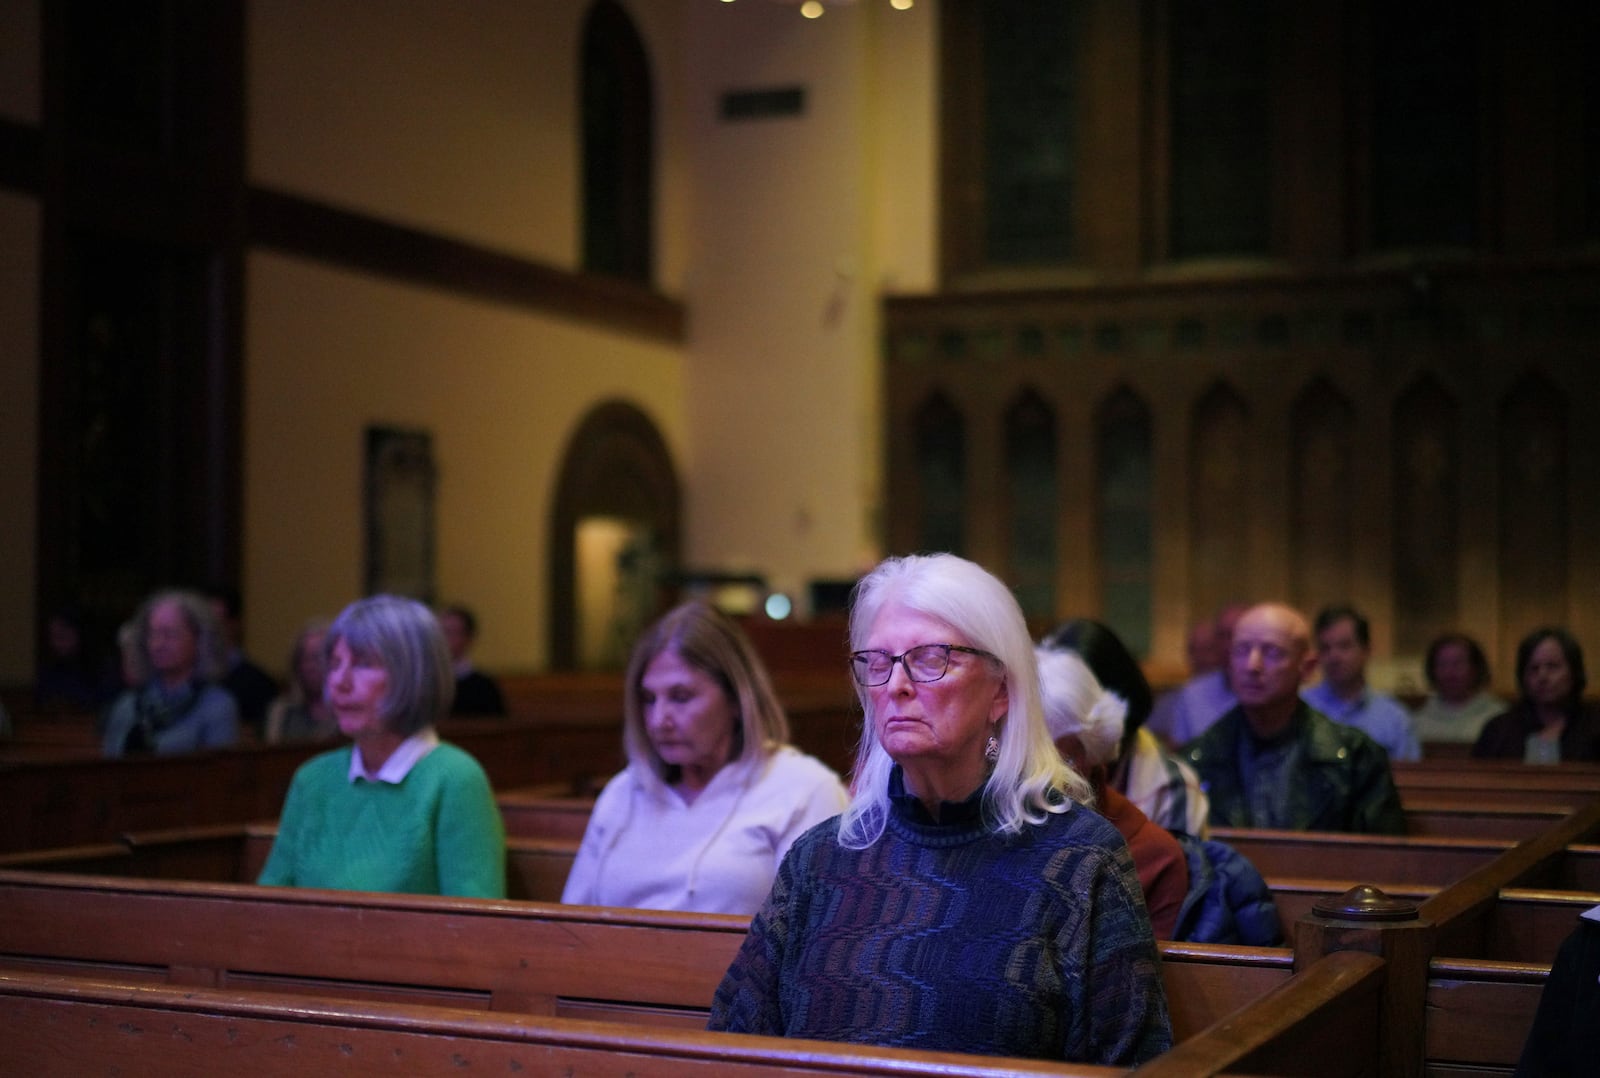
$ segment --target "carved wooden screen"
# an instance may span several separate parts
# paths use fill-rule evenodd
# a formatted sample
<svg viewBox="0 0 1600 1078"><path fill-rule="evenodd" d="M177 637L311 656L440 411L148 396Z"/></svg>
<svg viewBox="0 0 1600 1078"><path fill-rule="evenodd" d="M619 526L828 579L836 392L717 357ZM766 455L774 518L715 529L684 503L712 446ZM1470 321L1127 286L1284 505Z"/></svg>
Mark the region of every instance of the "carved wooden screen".
<svg viewBox="0 0 1600 1078"><path fill-rule="evenodd" d="M1460 487L1459 421L1457 403L1436 378L1426 375L1405 391L1395 404L1393 430L1393 581L1394 619L1393 650L1398 654L1422 654L1436 634L1456 626L1460 614L1458 598Z"/></svg>
<svg viewBox="0 0 1600 1078"><path fill-rule="evenodd" d="M1095 491L1097 552L1101 615L1136 655L1149 654L1153 621L1153 472L1150 411L1143 400L1125 385L1113 392L1102 404L1095 415Z"/></svg>
<svg viewBox="0 0 1600 1078"><path fill-rule="evenodd" d="M1195 406L1190 458L1189 511L1191 524L1189 609L1210 612L1246 593L1251 552L1248 523L1252 516L1249 498L1249 414L1243 398L1229 386L1219 383L1206 392Z"/></svg>
<svg viewBox="0 0 1600 1078"><path fill-rule="evenodd" d="M1354 452L1355 413L1351 404L1327 379L1318 379L1309 384L1295 401L1291 412L1289 549L1293 600L1303 610L1312 612L1328 604L1352 602L1352 532L1355 515L1355 487L1359 475Z"/></svg>
<svg viewBox="0 0 1600 1078"><path fill-rule="evenodd" d="M1046 621L1054 616L1058 508L1057 441L1055 417L1048 403L1029 386L1020 393L1005 413L1004 430L1009 574L1007 578L1027 617Z"/></svg>
<svg viewBox="0 0 1600 1078"><path fill-rule="evenodd" d="M1568 421L1566 400L1558 388L1537 374L1530 374L1512 388L1502 401L1498 459L1499 468L1501 625L1505 631L1501 649L1502 669L1511 669L1508 660L1517 638L1539 625L1568 622Z"/></svg>

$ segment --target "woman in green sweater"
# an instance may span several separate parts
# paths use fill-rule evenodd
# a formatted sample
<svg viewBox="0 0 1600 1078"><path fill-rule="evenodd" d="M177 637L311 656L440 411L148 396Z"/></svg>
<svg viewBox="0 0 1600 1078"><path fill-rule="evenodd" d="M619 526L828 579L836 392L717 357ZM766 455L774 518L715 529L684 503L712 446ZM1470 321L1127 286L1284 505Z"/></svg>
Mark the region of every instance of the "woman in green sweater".
<svg viewBox="0 0 1600 1078"><path fill-rule="evenodd" d="M455 682L443 635L431 610L416 601L382 594L348 605L328 630L325 695L351 745L314 757L297 770L289 791L274 845L257 883L354 890L492 897L505 896L505 846L503 825L485 771L467 752L440 740L432 724L448 712Z"/></svg>

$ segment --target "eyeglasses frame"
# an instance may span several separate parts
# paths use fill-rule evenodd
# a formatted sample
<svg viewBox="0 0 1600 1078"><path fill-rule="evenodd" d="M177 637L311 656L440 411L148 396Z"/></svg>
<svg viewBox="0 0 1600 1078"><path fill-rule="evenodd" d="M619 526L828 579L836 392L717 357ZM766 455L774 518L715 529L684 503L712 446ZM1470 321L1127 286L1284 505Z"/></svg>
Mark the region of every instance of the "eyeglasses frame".
<svg viewBox="0 0 1600 1078"><path fill-rule="evenodd" d="M894 668L897 663L905 670L908 680L916 684L930 684L940 681L947 675L950 668L950 652L960 652L982 656L999 663L999 658L990 652L967 646L942 643L927 643L916 645L897 655L891 655L883 649L866 649L850 653L849 664L853 680L863 688L875 688L888 683L893 677ZM927 679L917 678L905 658L912 652L929 647L945 649L945 664L943 670L935 677ZM860 656L883 655L889 660L886 674L881 681L870 683L863 681L856 661Z"/></svg>

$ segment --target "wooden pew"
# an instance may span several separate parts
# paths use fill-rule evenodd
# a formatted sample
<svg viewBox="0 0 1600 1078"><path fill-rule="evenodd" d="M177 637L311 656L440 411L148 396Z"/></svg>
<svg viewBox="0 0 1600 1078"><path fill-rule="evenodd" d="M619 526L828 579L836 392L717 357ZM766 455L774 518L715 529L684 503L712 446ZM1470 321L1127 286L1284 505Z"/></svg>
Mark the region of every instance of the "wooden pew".
<svg viewBox="0 0 1600 1078"><path fill-rule="evenodd" d="M136 975L151 983L196 984L214 987L386 999L564 1016L702 1026L711 994L745 935L747 920L723 916L610 910L536 903L377 894L0 871L0 966L85 975Z"/></svg>
<svg viewBox="0 0 1600 1078"><path fill-rule="evenodd" d="M276 832L269 824L242 828L222 827L179 829L125 836L125 844L0 855L0 867L152 879L250 883L258 877ZM1576 913L1600 903L1600 893L1546 888L1505 888L1499 892L1483 957L1551 962ZM577 845L572 840L513 837L508 844L509 897L521 900L558 902ZM1282 924L1287 925L1310 913L1317 900L1343 893L1361 881L1303 877L1268 879ZM1390 885L1384 889L1392 896L1421 903L1442 890L1436 885Z"/></svg>
<svg viewBox="0 0 1600 1078"><path fill-rule="evenodd" d="M594 797L577 796L558 786L545 786L496 791L496 799L508 836L517 836L581 840L594 804Z"/></svg>
<svg viewBox="0 0 1600 1078"><path fill-rule="evenodd" d="M40 714L32 710L32 700L29 692L25 709L10 711L13 721L13 734L10 740L0 742L0 761L15 762L66 757L95 758L101 755L101 740L95 715L70 713Z"/></svg>
<svg viewBox="0 0 1600 1078"><path fill-rule="evenodd" d="M1432 1074L1444 1076L1509 1072L1521 1048L1549 970L1548 961L1508 952L1528 948L1553 957L1553 946L1559 946L1564 906L1569 933L1589 896L1560 897L1514 892L1518 888L1533 888L1564 876L1572 862L1588 860L1574 845L1600 828L1600 802L1598 798L1552 827L1463 876L1422 903L1418 911L1421 922L1430 926L1434 941L1425 990L1427 1012L1426 1051ZM1508 895L1537 911L1514 931L1507 922Z"/></svg>
<svg viewBox="0 0 1600 1078"><path fill-rule="evenodd" d="M1524 1043L1551 967L1546 963L1499 962L1485 959L1435 959L1430 964L1426 996L1427 1019L1425 1041L1430 1078L1483 1078L1488 1075L1510 1075Z"/></svg>
<svg viewBox="0 0 1600 1078"><path fill-rule="evenodd" d="M1408 797L1403 803L1408 835L1426 837L1510 838L1518 841L1537 835L1577 809L1587 799L1575 796L1568 803L1516 802L1485 804L1471 798L1432 796L1417 793Z"/></svg>
<svg viewBox="0 0 1600 1078"><path fill-rule="evenodd" d="M1494 960L1551 964L1560 944L1574 928L1578 914L1600 903L1600 892L1508 887L1500 890L1493 905L1486 910L1483 940L1473 948L1482 952L1480 957ZM1273 879L1268 881L1282 922L1287 925L1309 915L1318 900L1347 892L1359 882L1321 879ZM1443 890L1437 887L1419 885L1384 888L1390 897L1408 899L1420 905Z"/></svg>
<svg viewBox="0 0 1600 1078"><path fill-rule="evenodd" d="M1438 926L1437 954L1452 957L1488 957L1494 923L1493 915L1505 888L1566 888L1566 880L1582 877L1600 849L1577 845L1600 829L1600 798L1569 816L1546 831L1464 874L1422 904L1420 914Z"/></svg>
<svg viewBox="0 0 1600 1078"><path fill-rule="evenodd" d="M874 1078L963 1075L982 1078L1022 1075L1052 1075L1105 1078L1127 1074L1122 1068L888 1049L823 1042L626 1026L393 1003L323 1001L266 993L241 994L205 988L176 989L68 977L0 973L0 1033L12 1073L47 1076L114 1072L131 1075L237 1073L266 1078L301 1078L308 1074L581 1074L615 1078L637 1074L769 1078L855 1074Z"/></svg>
<svg viewBox="0 0 1600 1078"><path fill-rule="evenodd" d="M1249 860L1263 876L1353 879L1382 885L1411 884L1447 885L1511 849L1517 843L1510 838L1482 838L1362 835L1338 833L1255 829L1213 828L1212 835L1234 847Z"/></svg>
<svg viewBox="0 0 1600 1078"><path fill-rule="evenodd" d="M548 1061L548 1057L505 1057L480 1045L482 1030L515 1028L518 1042L548 1043L546 1037L579 1036L613 1055L604 1062L623 1069L584 1073L677 1073L682 1055L661 1046L690 1044L723 1066L792 1067L791 1052L820 1063L824 1073L1125 1075L1122 1069L731 1035L535 1016L486 1015L474 1010L393 1000L336 1000L262 991L234 992L202 986L175 989L143 982L0 970L0 1036L13 1018L34 1024L30 1045L39 1043L40 1031L86 1028L95 1036L64 1035L71 1045L52 1044L50 1054L16 1060L34 1074L83 1073L115 1060L124 1073L166 1073L177 1064L162 1033L177 1033L183 1049L202 1045L201 1064L254 1073L278 1073L237 1047L269 1040L290 1048L297 1066L318 1072L324 1059L339 1061L339 1072L431 1071L430 1059L403 1035L418 1029L438 1030L451 1039L453 1067L525 1069ZM1377 1075L1378 992L1382 982L1383 961L1366 954L1347 952L1328 956L1276 986L1243 1009L1180 1042L1174 1051L1130 1073L1139 1076L1293 1073L1308 1075ZM328 1024L320 1029L254 1030L251 1017L265 1013ZM179 1000L181 1017L110 1010L133 1001L164 1011ZM351 1031L381 1029L389 1036L370 1044L354 1038ZM227 1034L213 1038L206 1031L213 1018ZM31 1004L42 998L53 1002L48 1012ZM324 1044L338 1049L327 1058L317 1053Z"/></svg>
<svg viewBox="0 0 1600 1078"><path fill-rule="evenodd" d="M1557 805L1534 802L1483 805L1463 798L1419 797L1404 806L1409 836L1418 837L1504 838L1516 841L1534 836L1574 811L1575 805ZM581 838L594 802L593 796L576 794L570 787L560 783L496 791L496 796L508 834L554 838Z"/></svg>
<svg viewBox="0 0 1600 1078"><path fill-rule="evenodd" d="M1326 955L1249 1006L1223 1019L1197 1036L1177 1041L1171 1050L1131 1073L1142 1078L1176 1078L1229 1071L1257 1074L1299 1074L1380 1075L1382 1064L1377 1033L1384 1021L1381 999L1385 964L1381 959L1355 950Z"/></svg>
<svg viewBox="0 0 1600 1078"><path fill-rule="evenodd" d="M0 853L110 841L119 833L198 824L235 823L278 816L294 770L312 755L330 748L327 742L280 745L250 745L183 755L102 760L80 749L22 761L0 759ZM550 684L532 694L547 701L534 717L505 719L453 718L440 723L440 734L480 760L496 790L551 783L591 792L622 767L620 679L568 682L552 676ZM842 673L826 677L792 675L778 689L788 711L794 742L844 774L850 765L860 726L857 706Z"/></svg>
<svg viewBox="0 0 1600 1078"><path fill-rule="evenodd" d="M259 877L277 833L274 824L224 825L145 832L124 836L122 843L0 855L0 868L31 869L79 874L110 874L134 878L223 883L252 883ZM558 902L578 847L577 840L511 837L507 841L507 895L513 899Z"/></svg>
<svg viewBox="0 0 1600 1078"><path fill-rule="evenodd" d="M170 756L144 756L110 760L79 758L0 763L0 852L54 848L110 841L125 832L275 818L279 814L295 769L308 758L331 747L328 743L256 745ZM559 782L569 788L603 779L621 768L622 756L616 722L583 719L531 721L456 718L441 724L440 735L477 757L497 789Z"/></svg>
<svg viewBox="0 0 1600 1078"><path fill-rule="evenodd" d="M1514 761L1460 760L1424 761L1391 763L1391 770L1403 803L1415 797L1444 797L1486 804L1541 804L1570 807L1584 804L1600 795L1600 764L1569 763L1552 766L1533 766Z"/></svg>
<svg viewBox="0 0 1600 1078"><path fill-rule="evenodd" d="M0 871L0 967L89 976L134 977L148 983L200 984L215 987L387 999L571 1017L677 1025L702 1025L715 987L743 939L749 921L737 917L416 896L405 896ZM1286 982L1295 971L1289 949L1162 943L1163 969L1176 1037L1192 1036Z"/></svg>
<svg viewBox="0 0 1600 1078"><path fill-rule="evenodd" d="M386 1002L325 1001L268 993L233 993L204 987L180 989L65 976L0 972L0 1034L8 1044L8 1061L22 1073L47 1076L93 1073L114 1064L119 1074L234 1073L295 1078L307 1073L578 1073L620 1077L637 1074L786 1076L847 1074L904 1078L962 1075L977 1078L1025 1075L1219 1078L1230 1073L1292 1073L1317 1077L1376 1076L1377 993L1384 963L1371 956L1352 952L1330 956L1277 989L1257 1005L1131 1072L1120 1068L851 1045L839 1043L627 1026Z"/></svg>

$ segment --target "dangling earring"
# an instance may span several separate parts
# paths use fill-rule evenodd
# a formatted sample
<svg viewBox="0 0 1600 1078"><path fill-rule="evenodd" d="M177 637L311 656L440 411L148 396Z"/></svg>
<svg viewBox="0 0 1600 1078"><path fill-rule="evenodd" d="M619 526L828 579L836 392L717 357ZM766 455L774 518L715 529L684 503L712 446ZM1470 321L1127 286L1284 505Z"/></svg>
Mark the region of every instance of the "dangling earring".
<svg viewBox="0 0 1600 1078"><path fill-rule="evenodd" d="M985 758L988 763L992 764L997 761L999 754L999 743L997 737L992 733L987 739L984 751Z"/></svg>

